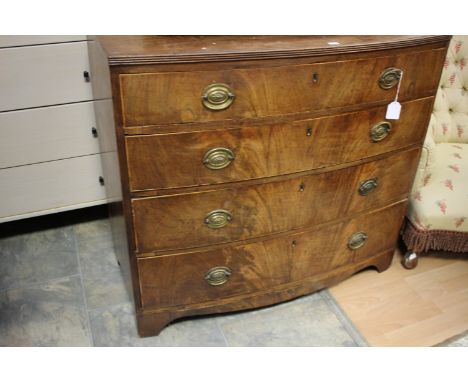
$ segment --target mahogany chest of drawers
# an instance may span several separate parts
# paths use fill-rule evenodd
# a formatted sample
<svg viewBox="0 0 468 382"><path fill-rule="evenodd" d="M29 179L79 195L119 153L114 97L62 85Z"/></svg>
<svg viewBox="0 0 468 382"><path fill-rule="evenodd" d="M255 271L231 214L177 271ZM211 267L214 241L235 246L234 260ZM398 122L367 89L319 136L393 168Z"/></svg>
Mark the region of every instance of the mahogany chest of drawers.
<svg viewBox="0 0 468 382"><path fill-rule="evenodd" d="M102 161L116 250L123 271L134 298L140 336L155 335L173 319L185 316L241 310L277 303L327 287L370 265L382 272L390 265L420 154L449 40L449 36L182 36L105 36L90 42L91 73L98 129L103 152ZM386 107L396 96L398 84L402 111L399 120L386 119Z"/></svg>

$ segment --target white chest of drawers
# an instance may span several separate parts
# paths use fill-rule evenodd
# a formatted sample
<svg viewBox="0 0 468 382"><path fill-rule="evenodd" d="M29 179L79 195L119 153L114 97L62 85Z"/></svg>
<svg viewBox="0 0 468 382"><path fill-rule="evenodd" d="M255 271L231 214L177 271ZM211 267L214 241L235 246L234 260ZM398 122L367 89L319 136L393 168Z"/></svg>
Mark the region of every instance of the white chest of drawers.
<svg viewBox="0 0 468 382"><path fill-rule="evenodd" d="M101 174L100 151L97 138L93 132L95 124L91 86L83 73L89 72L88 54L86 36L0 36L0 43L0 129L0 222L8 221L82 207L106 203L104 188L98 181Z"/></svg>

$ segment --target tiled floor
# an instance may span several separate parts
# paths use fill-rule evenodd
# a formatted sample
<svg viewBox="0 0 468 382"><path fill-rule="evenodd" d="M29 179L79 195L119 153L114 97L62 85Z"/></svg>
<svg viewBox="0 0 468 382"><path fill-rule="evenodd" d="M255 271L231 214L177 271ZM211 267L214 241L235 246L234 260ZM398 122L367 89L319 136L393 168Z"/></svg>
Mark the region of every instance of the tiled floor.
<svg viewBox="0 0 468 382"><path fill-rule="evenodd" d="M367 346L365 340L346 317L327 290L271 307L245 312L179 320L164 329L159 336L139 339L136 330L132 306L123 285L121 274L113 252L110 230L104 207L95 208L0 225L0 346L351 346ZM463 339L457 338L453 344L465 343Z"/></svg>

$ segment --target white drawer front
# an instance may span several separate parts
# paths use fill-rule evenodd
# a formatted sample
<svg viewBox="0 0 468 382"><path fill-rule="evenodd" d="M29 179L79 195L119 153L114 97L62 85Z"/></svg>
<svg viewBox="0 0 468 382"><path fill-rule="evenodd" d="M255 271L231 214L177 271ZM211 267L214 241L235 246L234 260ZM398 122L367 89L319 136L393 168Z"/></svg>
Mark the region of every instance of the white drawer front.
<svg viewBox="0 0 468 382"><path fill-rule="evenodd" d="M68 206L106 200L105 187L100 185L98 179L102 174L101 167L100 154L87 156L12 168L0 170L0 221L10 220L17 215L30 214L35 212L61 208Z"/></svg>
<svg viewBox="0 0 468 382"><path fill-rule="evenodd" d="M87 42L70 43L0 49L0 111L21 109L25 108L61 104L73 102L92 100L91 83L84 80L83 71L89 71Z"/></svg>
<svg viewBox="0 0 468 382"><path fill-rule="evenodd" d="M29 45L42 44L57 43L75 41L81 41L86 40L86 35L0 35L0 48L9 47L25 46Z"/></svg>
<svg viewBox="0 0 468 382"><path fill-rule="evenodd" d="M91 130L95 125L93 102L81 103L0 113L0 168L4 168L79 156L99 153L98 139L93 137Z"/></svg>

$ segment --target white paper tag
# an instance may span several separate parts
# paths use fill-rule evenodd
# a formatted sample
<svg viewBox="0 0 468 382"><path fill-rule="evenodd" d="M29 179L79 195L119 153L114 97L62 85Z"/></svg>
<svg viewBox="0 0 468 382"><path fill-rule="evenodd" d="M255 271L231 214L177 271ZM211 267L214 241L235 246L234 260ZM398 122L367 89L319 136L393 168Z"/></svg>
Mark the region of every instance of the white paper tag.
<svg viewBox="0 0 468 382"><path fill-rule="evenodd" d="M393 101L388 105L386 115L386 119L390 119L395 120L399 119L401 110L401 104L397 101Z"/></svg>

